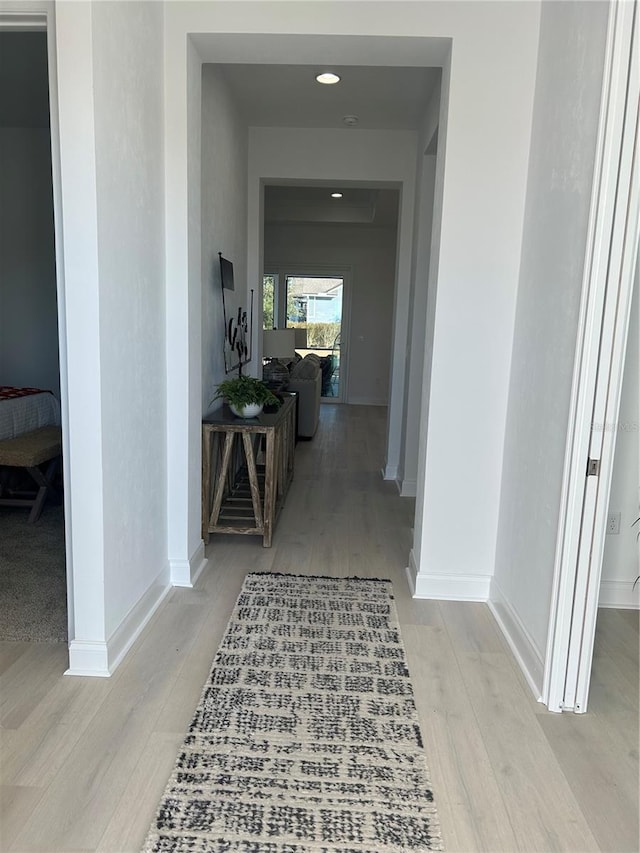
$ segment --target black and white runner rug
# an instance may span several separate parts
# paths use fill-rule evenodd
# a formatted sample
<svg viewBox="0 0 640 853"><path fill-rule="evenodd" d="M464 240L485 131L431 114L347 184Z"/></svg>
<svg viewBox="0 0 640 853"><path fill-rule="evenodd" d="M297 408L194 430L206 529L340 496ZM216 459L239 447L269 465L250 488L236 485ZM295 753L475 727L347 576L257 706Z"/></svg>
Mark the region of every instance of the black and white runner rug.
<svg viewBox="0 0 640 853"><path fill-rule="evenodd" d="M427 771L414 700L389 581L298 576L256 573L246 578L189 731L144 846L145 853L312 853L418 853L443 849Z"/></svg>

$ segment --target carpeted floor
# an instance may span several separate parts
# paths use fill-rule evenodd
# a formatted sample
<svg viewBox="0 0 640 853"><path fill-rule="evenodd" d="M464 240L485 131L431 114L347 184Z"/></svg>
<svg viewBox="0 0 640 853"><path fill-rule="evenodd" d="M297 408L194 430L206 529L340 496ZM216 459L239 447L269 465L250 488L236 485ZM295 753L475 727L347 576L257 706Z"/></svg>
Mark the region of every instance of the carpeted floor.
<svg viewBox="0 0 640 853"><path fill-rule="evenodd" d="M144 848L149 853L312 853L420 853L443 849L428 776L411 683L399 631L390 581L326 578L255 573L247 577L213 665L212 670Z"/></svg>
<svg viewBox="0 0 640 853"><path fill-rule="evenodd" d="M28 511L22 508L2 507L0 513L0 640L48 642L67 642L67 628L66 584L63 509L61 505L47 504L36 524L27 524Z"/></svg>

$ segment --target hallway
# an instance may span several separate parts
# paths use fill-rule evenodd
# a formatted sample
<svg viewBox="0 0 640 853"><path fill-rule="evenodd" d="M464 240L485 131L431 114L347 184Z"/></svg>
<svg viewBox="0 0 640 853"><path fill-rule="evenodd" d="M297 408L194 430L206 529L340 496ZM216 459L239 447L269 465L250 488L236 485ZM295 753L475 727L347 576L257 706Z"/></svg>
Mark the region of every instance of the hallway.
<svg viewBox="0 0 640 853"><path fill-rule="evenodd" d="M394 483L381 481L387 410L380 408L323 405L317 437L297 445L295 475L270 550L254 537L213 536L207 551L210 563L194 589L174 589L123 664L110 679L65 678L66 650L62 645L0 643L0 721L2 725L2 851L110 851L120 853L139 850L164 787L245 574L250 570L392 578L446 851L634 851L638 849L638 613L602 611L598 633L590 712L584 716L550 714L535 701L485 604L411 600L405 575L413 518L413 500L399 497Z"/></svg>

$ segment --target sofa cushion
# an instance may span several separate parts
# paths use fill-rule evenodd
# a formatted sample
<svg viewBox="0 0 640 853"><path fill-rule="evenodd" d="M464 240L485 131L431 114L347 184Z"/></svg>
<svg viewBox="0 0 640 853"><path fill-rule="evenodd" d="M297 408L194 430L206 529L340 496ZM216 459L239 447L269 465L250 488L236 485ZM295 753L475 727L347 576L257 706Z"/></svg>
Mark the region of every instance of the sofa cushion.
<svg viewBox="0 0 640 853"><path fill-rule="evenodd" d="M307 379L311 380L315 379L320 369L320 359L313 354L309 354L304 358L292 367L290 375L291 380L302 380Z"/></svg>
<svg viewBox="0 0 640 853"><path fill-rule="evenodd" d="M320 366L322 358L315 353L311 352L305 356L305 359Z"/></svg>

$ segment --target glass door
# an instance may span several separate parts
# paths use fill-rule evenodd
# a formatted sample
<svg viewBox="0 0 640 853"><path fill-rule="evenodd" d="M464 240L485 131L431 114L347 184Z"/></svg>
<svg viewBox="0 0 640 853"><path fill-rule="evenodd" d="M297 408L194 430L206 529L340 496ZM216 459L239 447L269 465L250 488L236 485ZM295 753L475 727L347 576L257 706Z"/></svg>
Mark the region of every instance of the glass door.
<svg viewBox="0 0 640 853"><path fill-rule="evenodd" d="M344 390L341 375L345 375L342 341L344 289L344 277L338 276L285 275L285 327L306 330L306 347L296 346L296 350L302 355L312 352L321 357L322 373L322 398L328 402L341 402Z"/></svg>

